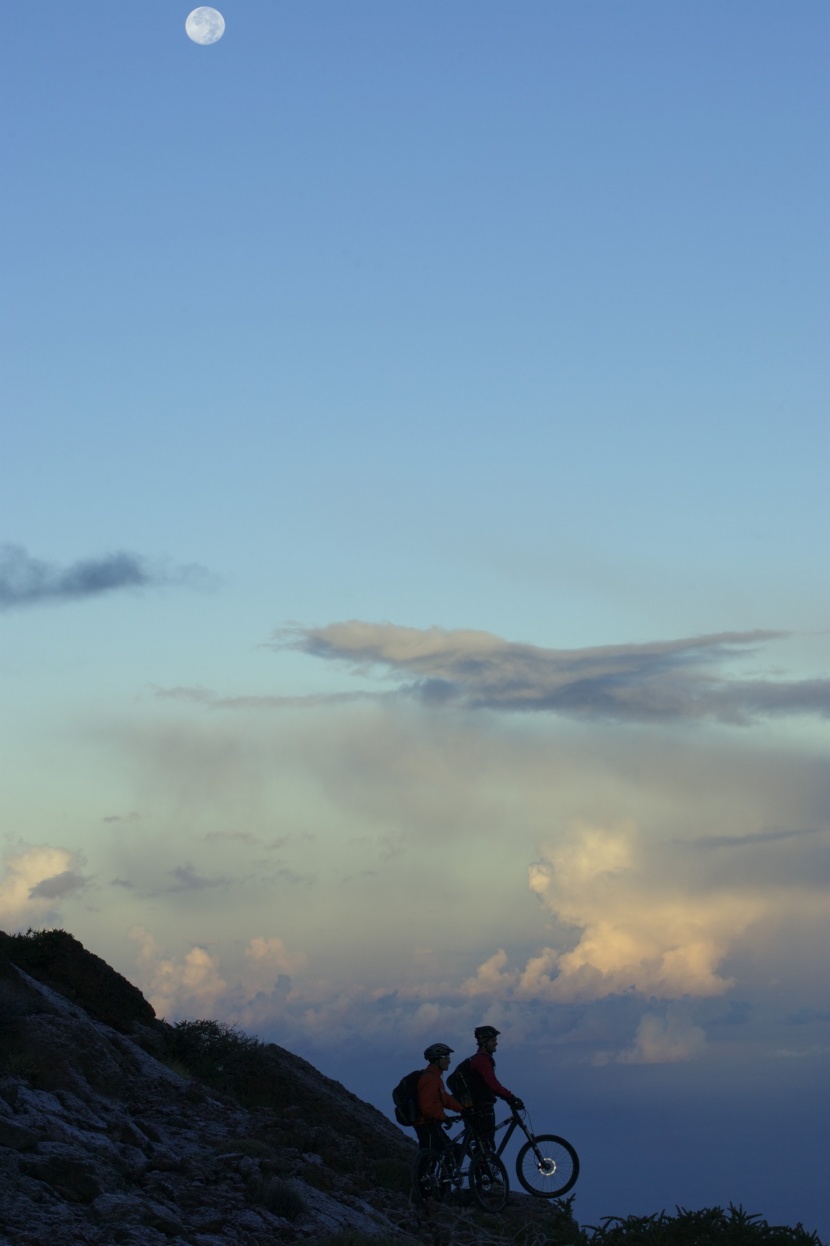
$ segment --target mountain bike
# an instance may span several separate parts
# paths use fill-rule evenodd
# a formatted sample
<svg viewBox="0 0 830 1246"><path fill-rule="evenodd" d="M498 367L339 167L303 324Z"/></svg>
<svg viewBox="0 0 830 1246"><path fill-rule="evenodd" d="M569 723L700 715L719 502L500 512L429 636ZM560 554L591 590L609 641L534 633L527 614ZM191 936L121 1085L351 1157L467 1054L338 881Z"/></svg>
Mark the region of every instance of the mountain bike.
<svg viewBox="0 0 830 1246"><path fill-rule="evenodd" d="M512 1108L509 1116L495 1126L495 1133L507 1129L494 1153L496 1159L501 1156L514 1132L518 1128L525 1134L527 1141L521 1146L516 1159L516 1170L519 1181L529 1194L542 1198L558 1198L569 1192L577 1181L579 1174L579 1160L575 1148L564 1138L553 1134L535 1134L532 1129L529 1112L523 1108ZM464 1127L474 1127L474 1117L468 1117Z"/></svg>
<svg viewBox="0 0 830 1246"><path fill-rule="evenodd" d="M478 1144L475 1130L465 1124L462 1130L444 1150L424 1149L418 1151L413 1166L412 1187L414 1200L422 1205L432 1202L442 1202L455 1190L461 1190L466 1178L474 1201L484 1210L491 1213L501 1211L506 1203L509 1191L509 1180L504 1164L496 1154Z"/></svg>

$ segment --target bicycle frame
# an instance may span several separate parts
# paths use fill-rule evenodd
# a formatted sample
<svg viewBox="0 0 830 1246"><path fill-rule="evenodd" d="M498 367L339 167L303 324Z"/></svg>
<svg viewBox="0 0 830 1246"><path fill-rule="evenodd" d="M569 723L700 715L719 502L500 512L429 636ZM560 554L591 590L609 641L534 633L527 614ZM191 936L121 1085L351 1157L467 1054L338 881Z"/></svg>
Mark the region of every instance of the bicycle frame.
<svg viewBox="0 0 830 1246"><path fill-rule="evenodd" d="M519 1127L524 1133L528 1140L532 1142L534 1136L519 1112L516 1111L495 1126L495 1134L506 1128L507 1130L499 1145L495 1149L495 1153L500 1159L515 1130ZM468 1121L463 1121L461 1132L450 1139L455 1144L462 1143L461 1161L469 1154L471 1144L476 1135L475 1127Z"/></svg>
<svg viewBox="0 0 830 1246"><path fill-rule="evenodd" d="M496 1154L500 1157L506 1148L509 1141L516 1129L519 1128L523 1131L529 1141L533 1142L533 1135L531 1130L529 1130L526 1123L518 1111L513 1111L510 1116L506 1118L495 1126L496 1133L507 1127L507 1131L496 1149Z"/></svg>

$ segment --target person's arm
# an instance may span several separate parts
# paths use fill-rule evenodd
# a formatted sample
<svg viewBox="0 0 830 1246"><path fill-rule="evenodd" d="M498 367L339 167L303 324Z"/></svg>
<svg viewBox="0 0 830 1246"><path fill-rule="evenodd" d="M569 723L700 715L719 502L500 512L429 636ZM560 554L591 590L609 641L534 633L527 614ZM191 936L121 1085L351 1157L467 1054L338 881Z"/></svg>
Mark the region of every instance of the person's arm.
<svg viewBox="0 0 830 1246"><path fill-rule="evenodd" d="M449 1093L442 1085L441 1088L441 1097L444 1108L448 1108L452 1111L462 1114L465 1110L464 1106Z"/></svg>

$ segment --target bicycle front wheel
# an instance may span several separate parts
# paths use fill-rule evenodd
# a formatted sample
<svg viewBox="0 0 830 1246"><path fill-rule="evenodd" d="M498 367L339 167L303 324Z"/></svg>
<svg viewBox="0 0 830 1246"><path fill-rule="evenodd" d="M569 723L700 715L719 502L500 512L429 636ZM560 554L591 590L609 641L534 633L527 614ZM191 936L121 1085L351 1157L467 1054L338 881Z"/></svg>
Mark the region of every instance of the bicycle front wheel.
<svg viewBox="0 0 830 1246"><path fill-rule="evenodd" d="M544 1198L553 1198L562 1196L574 1186L579 1174L579 1159L573 1146L563 1138L555 1135L538 1135L522 1146L517 1156L516 1167L519 1180L524 1188L532 1195Z"/></svg>
<svg viewBox="0 0 830 1246"><path fill-rule="evenodd" d="M489 1212L497 1212L502 1210L506 1204L509 1191L509 1182L507 1172L500 1158L494 1154L481 1151L472 1158L469 1171L469 1183L474 1199L483 1210Z"/></svg>

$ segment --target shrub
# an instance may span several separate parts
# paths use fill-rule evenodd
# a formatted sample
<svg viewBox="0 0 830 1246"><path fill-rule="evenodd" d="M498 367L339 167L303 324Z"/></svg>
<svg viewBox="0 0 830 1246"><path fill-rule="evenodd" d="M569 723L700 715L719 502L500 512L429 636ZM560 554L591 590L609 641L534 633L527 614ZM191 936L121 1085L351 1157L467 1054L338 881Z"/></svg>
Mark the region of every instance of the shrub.
<svg viewBox="0 0 830 1246"><path fill-rule="evenodd" d="M728 1211L718 1208L690 1211L677 1207L675 1216L669 1216L664 1212L650 1216L606 1217L600 1226L587 1226L594 1235L589 1239L593 1246L662 1246L732 1246L822 1246L817 1234L808 1232L800 1223L794 1228L769 1225L767 1221L730 1204Z"/></svg>
<svg viewBox="0 0 830 1246"><path fill-rule="evenodd" d="M264 1046L259 1040L243 1033L238 1027L212 1020L179 1021L172 1029L169 1042L170 1055L191 1070L194 1076L219 1088L231 1085L246 1069Z"/></svg>
<svg viewBox="0 0 830 1246"><path fill-rule="evenodd" d="M260 1201L269 1211L290 1221L297 1219L306 1209L306 1202L293 1183L278 1177L272 1177L266 1183L262 1192Z"/></svg>
<svg viewBox="0 0 830 1246"><path fill-rule="evenodd" d="M408 1195L412 1184L412 1166L408 1163L392 1157L382 1160L376 1161L366 1175L375 1184L387 1190Z"/></svg>

